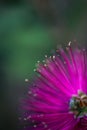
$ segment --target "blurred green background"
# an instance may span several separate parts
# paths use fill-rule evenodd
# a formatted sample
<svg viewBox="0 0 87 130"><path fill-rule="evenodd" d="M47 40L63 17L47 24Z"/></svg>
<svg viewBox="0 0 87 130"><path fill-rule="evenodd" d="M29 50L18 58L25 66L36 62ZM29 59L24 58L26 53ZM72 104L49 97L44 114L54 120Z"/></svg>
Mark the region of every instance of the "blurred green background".
<svg viewBox="0 0 87 130"><path fill-rule="evenodd" d="M27 92L28 87L28 83L25 83L25 79L28 78L30 82L34 75L34 71L35 65L38 60L42 61L44 58L45 54L49 55L55 50L57 46L66 45L70 41L77 40L81 45L86 46L87 40L87 1L85 0L1 0L0 3L0 73L0 82L1 80L0 89L0 129L2 130L6 129L11 130L15 130L19 129L19 120L18 122L19 111L18 109L20 100L23 95Z"/></svg>

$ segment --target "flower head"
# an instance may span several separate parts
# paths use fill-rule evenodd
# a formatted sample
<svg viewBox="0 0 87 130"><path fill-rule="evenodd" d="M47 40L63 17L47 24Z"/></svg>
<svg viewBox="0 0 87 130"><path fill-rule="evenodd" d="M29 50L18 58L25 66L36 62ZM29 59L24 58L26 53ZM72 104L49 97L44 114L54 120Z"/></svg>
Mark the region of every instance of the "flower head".
<svg viewBox="0 0 87 130"><path fill-rule="evenodd" d="M47 58L46 57L45 64L39 63L38 62L38 66L36 70L38 74L36 79L29 89L27 98L23 100L23 107L25 111L24 116L24 118L28 124L30 121L30 125L25 127L25 130L87 130L87 59L86 50L84 49L79 49L78 47L72 48L69 42L69 44L64 51L64 49L60 49L56 51L56 54L51 57Z"/></svg>

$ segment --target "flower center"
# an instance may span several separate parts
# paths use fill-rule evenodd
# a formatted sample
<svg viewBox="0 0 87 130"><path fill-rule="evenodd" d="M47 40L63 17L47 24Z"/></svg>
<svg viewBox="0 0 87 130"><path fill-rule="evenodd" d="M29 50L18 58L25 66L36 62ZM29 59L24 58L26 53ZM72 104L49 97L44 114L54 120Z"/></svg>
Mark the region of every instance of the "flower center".
<svg viewBox="0 0 87 130"><path fill-rule="evenodd" d="M78 95L72 96L72 97L70 101L70 112L74 113L75 117L82 117L86 115L87 115L87 95L81 91L78 91Z"/></svg>

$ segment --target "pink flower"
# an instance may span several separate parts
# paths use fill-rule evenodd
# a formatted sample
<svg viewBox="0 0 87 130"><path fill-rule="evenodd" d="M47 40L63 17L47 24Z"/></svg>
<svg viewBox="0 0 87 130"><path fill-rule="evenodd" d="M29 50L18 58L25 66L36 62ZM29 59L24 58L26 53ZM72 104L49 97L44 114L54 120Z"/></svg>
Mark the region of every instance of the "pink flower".
<svg viewBox="0 0 87 130"><path fill-rule="evenodd" d="M27 123L31 123L30 124L25 126L25 130L87 130L87 55L85 49L79 49L78 47L72 48L70 44L69 42L69 44L64 51L64 49L60 49L56 51L56 54L51 57L47 58L46 57L45 64L43 64L39 63L37 68L36 71L38 72L36 80L32 84L29 90L27 98L23 100L23 109L25 110L24 117L24 121L25 119Z"/></svg>

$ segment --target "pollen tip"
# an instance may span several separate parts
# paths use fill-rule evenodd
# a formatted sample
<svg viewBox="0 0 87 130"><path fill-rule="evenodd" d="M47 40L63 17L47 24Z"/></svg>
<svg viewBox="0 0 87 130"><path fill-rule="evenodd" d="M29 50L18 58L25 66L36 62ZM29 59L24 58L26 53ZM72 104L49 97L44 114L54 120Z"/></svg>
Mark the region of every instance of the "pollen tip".
<svg viewBox="0 0 87 130"><path fill-rule="evenodd" d="M71 46L71 40L68 44L68 46Z"/></svg>
<svg viewBox="0 0 87 130"><path fill-rule="evenodd" d="M41 61L44 63L45 61L46 60Z"/></svg>
<svg viewBox="0 0 87 130"><path fill-rule="evenodd" d="M45 55L45 58L47 58L47 55Z"/></svg>
<svg viewBox="0 0 87 130"><path fill-rule="evenodd" d="M44 64L45 67L47 67L47 64Z"/></svg>
<svg viewBox="0 0 87 130"><path fill-rule="evenodd" d="M53 56L53 59L55 59L55 56Z"/></svg>
<svg viewBox="0 0 87 130"><path fill-rule="evenodd" d="M29 78L28 80L26 77L25 82L29 82Z"/></svg>
<svg viewBox="0 0 87 130"><path fill-rule="evenodd" d="M37 63L40 63L40 61L37 61Z"/></svg>
<svg viewBox="0 0 87 130"><path fill-rule="evenodd" d="M34 72L36 72L36 69L34 69Z"/></svg>

